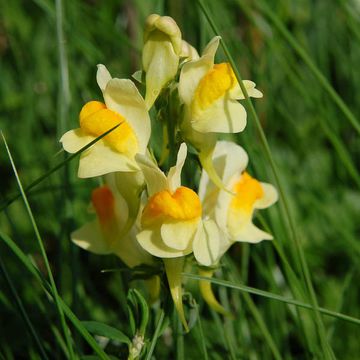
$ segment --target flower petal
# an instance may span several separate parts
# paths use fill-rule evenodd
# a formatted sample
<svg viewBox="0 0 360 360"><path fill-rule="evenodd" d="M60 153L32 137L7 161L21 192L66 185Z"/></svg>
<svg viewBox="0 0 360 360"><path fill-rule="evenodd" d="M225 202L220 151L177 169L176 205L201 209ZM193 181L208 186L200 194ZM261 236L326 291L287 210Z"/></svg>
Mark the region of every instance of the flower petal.
<svg viewBox="0 0 360 360"><path fill-rule="evenodd" d="M214 166L224 183L228 184L233 176L236 174L241 174L247 167L249 158L245 150L241 146L229 141L217 141L215 149L213 155L213 160Z"/></svg>
<svg viewBox="0 0 360 360"><path fill-rule="evenodd" d="M214 61L215 55L217 51L218 47L220 43L221 37L219 36L214 36L206 46L202 53L202 57L206 57L212 60L213 63Z"/></svg>
<svg viewBox="0 0 360 360"><path fill-rule="evenodd" d="M147 110L151 108L164 86L176 76L179 62L179 57L175 52L172 44L167 38L167 36L159 32L158 34L154 34L145 42L143 50L143 59L144 69L146 69L146 94L145 99Z"/></svg>
<svg viewBox="0 0 360 360"><path fill-rule="evenodd" d="M111 250L108 246L102 235L98 221L97 220L87 223L77 230L71 234L71 240L78 246L88 251L92 252L96 254L110 254Z"/></svg>
<svg viewBox="0 0 360 360"><path fill-rule="evenodd" d="M104 92L108 83L112 78L109 72L106 67L102 64L98 64L97 67L98 68L96 77L98 85L102 92Z"/></svg>
<svg viewBox="0 0 360 360"><path fill-rule="evenodd" d="M157 257L164 258L170 258L183 256L188 254L186 252L182 251L175 250L165 245L161 237L160 228L154 228L149 228L142 231L138 233L136 237L141 247L151 254Z"/></svg>
<svg viewBox="0 0 360 360"><path fill-rule="evenodd" d="M233 199L233 195L225 191L221 190L219 193L215 210L215 219L220 229L221 229L226 232L227 226L228 216L228 212L231 201Z"/></svg>
<svg viewBox="0 0 360 360"><path fill-rule="evenodd" d="M64 149L66 151L70 153L75 153L95 139L96 137L89 135L84 134L82 130L80 128L68 131L61 137L60 142L61 142Z"/></svg>
<svg viewBox="0 0 360 360"><path fill-rule="evenodd" d="M181 186L181 172L186 159L187 153L187 148L186 143L182 143L180 146L177 156L177 161L175 166L171 167L168 173L167 180L168 178L168 185L171 192L175 192L174 191Z"/></svg>
<svg viewBox="0 0 360 360"><path fill-rule="evenodd" d="M192 241L195 235L196 229L197 229L198 221L176 221L178 222L167 223L161 224L161 236L164 243L169 247L176 250L180 250L189 253L192 251Z"/></svg>
<svg viewBox="0 0 360 360"><path fill-rule="evenodd" d="M218 228L216 224L213 220L209 219L201 222L198 227L193 243L193 252L196 259L201 265L208 266L214 265L219 260L220 242L221 242Z"/></svg>
<svg viewBox="0 0 360 360"><path fill-rule="evenodd" d="M148 156L137 154L135 158L144 175L145 181L147 185L148 193L149 197L163 190L168 188L168 182L166 176Z"/></svg>
<svg viewBox="0 0 360 360"><path fill-rule="evenodd" d="M225 95L212 103L211 105L204 109L194 109L193 111L191 123L194 129L199 132L236 133L243 131L246 125L246 117L247 117L245 109L242 105L235 100L230 99L228 92Z"/></svg>
<svg viewBox="0 0 360 360"><path fill-rule="evenodd" d="M242 242L257 243L263 240L272 240L273 236L272 235L265 232L256 227L252 222L249 222L248 225L244 226L236 235L234 238L235 242L236 241Z"/></svg>
<svg viewBox="0 0 360 360"><path fill-rule="evenodd" d="M243 80L243 84L245 87L247 91L249 97L260 98L264 97L263 96L262 92L255 88L256 84L253 82L249 80ZM230 97L233 99L242 100L240 99L245 99L245 97L241 89L240 85L237 82L236 84L230 91Z"/></svg>
<svg viewBox="0 0 360 360"><path fill-rule="evenodd" d="M266 183L261 183L264 192L264 196L260 199L255 202L254 207L257 209L263 209L268 207L275 203L278 199L278 193L276 189L273 185Z"/></svg>
<svg viewBox="0 0 360 360"><path fill-rule="evenodd" d="M127 121L135 133L139 144L139 153L144 154L149 140L151 130L150 125L150 119L146 107L145 102L135 85L131 80L114 78L109 81L104 92L104 99L107 107L123 116Z"/></svg>
<svg viewBox="0 0 360 360"><path fill-rule="evenodd" d="M106 174L111 172L122 171L138 171L139 167L135 161L122 154L113 150L102 141L104 140L100 140L91 147L91 148L85 151L81 154L79 166L78 175L81 178L85 178L98 176Z"/></svg>
<svg viewBox="0 0 360 360"><path fill-rule="evenodd" d="M200 81L206 74L213 67L215 54L219 45L220 37L216 35L209 43L206 47L201 58L197 60L190 61L184 64L180 74L179 85L178 90L181 101L187 105L190 105Z"/></svg>
<svg viewBox="0 0 360 360"><path fill-rule="evenodd" d="M112 250L114 254L116 254L125 264L131 268L137 266L141 264L152 264L153 262L151 255L142 248L138 242L136 238L135 232L133 231L127 236L123 237L117 241Z"/></svg>

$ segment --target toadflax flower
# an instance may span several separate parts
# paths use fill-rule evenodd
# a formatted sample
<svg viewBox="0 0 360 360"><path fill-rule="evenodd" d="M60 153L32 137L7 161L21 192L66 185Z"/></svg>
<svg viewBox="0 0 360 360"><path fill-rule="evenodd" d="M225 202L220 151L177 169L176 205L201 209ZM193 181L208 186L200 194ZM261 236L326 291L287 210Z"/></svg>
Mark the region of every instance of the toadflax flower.
<svg viewBox="0 0 360 360"><path fill-rule="evenodd" d="M207 173L203 172L200 180L199 195L203 203L204 213L215 221L222 234L218 239L220 239L220 244L217 248L217 252L211 252L211 247L205 246L208 251L202 258L196 258L200 263L208 266L216 263L219 259L235 241L253 243L257 243L263 240L270 240L274 237L255 226L252 221L254 210L267 208L276 202L278 198L277 190L271 184L260 182L254 178L245 171L248 161L248 156L242 147L231 142L225 141L219 141L216 146L213 156L213 162L216 170L220 175L223 182L227 188L231 190L233 194L217 188L210 182Z"/></svg>
<svg viewBox="0 0 360 360"><path fill-rule="evenodd" d="M140 245L152 255L163 259L172 297L184 327L188 329L183 310L181 291L181 273L185 255L191 254L194 238L200 234L198 230L201 222L202 207L198 195L191 189L181 185L181 172L187 153L186 143L182 143L179 150L176 165L170 169L167 177L150 159L138 155L137 159L144 175L148 190L148 199L141 216L141 231L136 235Z"/></svg>
<svg viewBox="0 0 360 360"><path fill-rule="evenodd" d="M220 37L216 36L207 45L199 59L187 62L183 66L180 75L178 90L180 99L184 106L184 114L181 128L184 138L195 146L199 152L199 157L203 166L208 172L210 177L219 187L223 187L212 167L211 160L212 152L216 142L216 137L214 133L235 133L243 131L246 125L246 112L244 107L237 101L245 98L231 66L229 63L214 64L214 58L220 42ZM263 94L255 88L255 83L244 79L243 83L250 97L261 98Z"/></svg>
<svg viewBox="0 0 360 360"><path fill-rule="evenodd" d="M78 175L82 178L93 177L117 171L124 171L131 172L140 170L134 158L137 153L144 154L149 140L151 130L149 117L144 100L132 80L112 78L110 74L104 65L98 65L97 80L99 86L103 93L105 103L98 101L91 101L85 104L80 113L80 128L68 131L62 137L60 141L67 152L74 153L96 138L117 125L122 124L81 154Z"/></svg>
<svg viewBox="0 0 360 360"><path fill-rule="evenodd" d="M211 237L198 237L197 246L202 250L194 253L196 259L201 265L208 266L216 265L222 256L235 241L257 243L263 240L271 240L272 236L255 226L252 222L254 210L267 208L276 202L278 198L277 191L271 184L260 182L248 174L245 170L248 163L248 156L242 147L231 142L219 141L216 145L212 160L216 171L220 176L227 189L231 190L233 194L218 188L210 181L207 173L203 172L200 180L199 195L202 201L204 215L216 222L218 235ZM206 302L218 312L225 314L225 310L217 301L212 292L210 283L206 281L200 281L200 290ZM214 271L210 269L200 271L200 275L211 277Z"/></svg>
<svg viewBox="0 0 360 360"><path fill-rule="evenodd" d="M91 198L92 208L95 210L96 218L72 233L71 238L74 243L85 250L98 254L116 254L127 266L132 267L142 264L151 264L153 260L150 254L143 249L136 240L136 234L139 227L135 224L129 230L127 225L128 221L129 207L127 202L117 189L116 184L116 174L110 174L106 176L106 184L93 190Z"/></svg>
<svg viewBox="0 0 360 360"><path fill-rule="evenodd" d="M143 69L146 74L146 90L145 101L148 109L151 108L164 86L175 77L178 69L179 59L182 49L181 32L175 21L170 17L153 14L147 17L144 33L144 44L142 56L142 61Z"/></svg>

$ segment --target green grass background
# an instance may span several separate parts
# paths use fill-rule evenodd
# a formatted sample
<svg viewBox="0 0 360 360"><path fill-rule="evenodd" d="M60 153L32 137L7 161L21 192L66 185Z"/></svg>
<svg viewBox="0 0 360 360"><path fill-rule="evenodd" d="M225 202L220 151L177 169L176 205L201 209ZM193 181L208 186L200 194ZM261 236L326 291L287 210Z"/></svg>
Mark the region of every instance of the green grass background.
<svg viewBox="0 0 360 360"><path fill-rule="evenodd" d="M205 4L244 79L252 79L265 97L255 101L256 111L267 138L286 199L261 214L256 221L274 234L275 240L257 245L236 244L223 260L217 278L263 290L310 304L315 300L309 292L296 238L300 241L319 306L359 318L360 232L360 135L357 117L360 110L360 7L356 1L264 0L206 0ZM184 38L201 50L215 34L196 1L157 0L19 1L0 0L0 127L6 138L21 180L25 187L64 159L58 139L66 130L77 127L79 110L86 101L102 98L95 80L96 64L104 63L115 77L126 78L141 67L142 30L146 16L153 12L174 17L182 31ZM360 357L360 326L339 317L317 316L313 311L291 306L267 296L249 295L246 291L213 285L217 296L234 314L235 319L225 319L212 312L202 301L198 293L197 280L186 279L186 286L198 303L199 317L193 307L188 314L197 319L191 332L183 336L175 316L166 316L171 321L160 339L153 337L160 308L152 308L146 339L155 343L154 356L158 359L321 359L326 358L355 359ZM126 298L128 288L135 284L127 272L100 273L102 269L120 267L120 261L112 257L99 257L75 248L69 241L69 233L89 219L87 212L89 193L99 180L81 180L76 177L77 160L72 160L27 193L60 295L80 320L96 320L131 334L127 315ZM0 238L0 359L40 359L42 355L36 342L37 337L49 359L67 358L69 351L55 304L28 268L35 264L47 279L46 265L22 199L5 206L5 201L19 191L4 144L0 148ZM276 183L276 179L254 116L248 106L248 126L242 134L230 137L245 147L250 157L250 171L261 180ZM67 322L73 334L75 358L95 353L80 332ZM105 348L106 354L126 359L127 347L112 340ZM227 61L224 52L219 50L217 61ZM194 178L189 166L185 176ZM27 320L38 335L33 336ZM21 262L19 248L26 257Z"/></svg>

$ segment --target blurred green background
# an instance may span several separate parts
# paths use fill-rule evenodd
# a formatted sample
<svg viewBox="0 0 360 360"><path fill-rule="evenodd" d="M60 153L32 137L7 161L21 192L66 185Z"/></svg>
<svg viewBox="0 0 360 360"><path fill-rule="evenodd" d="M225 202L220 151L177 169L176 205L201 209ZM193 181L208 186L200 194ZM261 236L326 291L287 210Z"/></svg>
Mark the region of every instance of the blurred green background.
<svg viewBox="0 0 360 360"><path fill-rule="evenodd" d="M360 134L348 119L357 119L360 109L360 5L358 1L342 0L315 1L307 0L206 0L206 4L244 79L252 79L265 97L254 102L281 177L292 217L304 251L320 306L359 318L360 230ZM86 101L102 98L96 83L96 64L104 63L115 77L128 78L141 67L142 32L145 19L151 13L173 16L181 29L183 37L201 51L214 34L196 1L156 0L10 1L0 0L0 127L9 145L22 182L26 186L64 159L58 139L66 130L77 127L79 110ZM77 159L29 191L29 201L41 234L61 296L81 320L97 320L129 333L126 309L126 292L131 283L129 272L101 273L102 269L119 267L119 260L85 253L70 244L69 233L89 219L87 211L90 191L98 180L81 180L76 177ZM167 328L157 343L154 354L159 359L193 359L204 357L204 343L210 359L326 359L312 311L296 309L281 302L215 286L216 293L235 314L235 320L224 319L210 311L199 297L195 279L185 284L199 303L203 335L197 322L190 334L183 336L174 325ZM40 355L14 300L9 281L15 289L50 359L65 359L63 340L55 306L10 249L1 240L0 247L2 270L0 274L0 355L2 359L38 359ZM253 246L244 244L233 247L218 273L218 277L310 303L284 207L282 201L257 221L270 228L276 240ZM8 206L1 206L0 231L6 234L46 273L33 230L21 198ZM360 357L360 326L337 318L322 316L326 338L338 359L355 359ZM253 119L249 114L247 128L242 134L233 136L249 153L251 171L261 180L274 183L274 176ZM19 190L3 142L0 144L0 204ZM74 329L75 349L80 354L92 354L92 350ZM126 347L111 341L105 352L126 359ZM153 309L147 336L152 339L158 309ZM226 61L223 52L219 50L217 61ZM187 176L194 176L188 168Z"/></svg>

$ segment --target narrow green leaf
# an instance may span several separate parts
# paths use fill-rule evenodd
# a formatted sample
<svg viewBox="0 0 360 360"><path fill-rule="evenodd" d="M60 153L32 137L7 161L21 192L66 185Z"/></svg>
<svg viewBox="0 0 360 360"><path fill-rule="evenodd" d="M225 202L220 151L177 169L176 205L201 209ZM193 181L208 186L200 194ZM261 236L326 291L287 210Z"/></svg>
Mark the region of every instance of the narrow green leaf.
<svg viewBox="0 0 360 360"><path fill-rule="evenodd" d="M129 345L131 344L131 341L124 333L117 329L106 324L94 321L83 321L81 322L87 330L91 333L102 336L106 337L112 340L116 340L122 343L125 343Z"/></svg>
<svg viewBox="0 0 360 360"><path fill-rule="evenodd" d="M33 338L36 344L43 359L48 359L48 357L42 344L43 344L38 335L26 311L22 301L8 273L5 265L3 262L1 255L0 256L0 269L6 282L7 283L14 298L21 315L29 332Z"/></svg>
<svg viewBox="0 0 360 360"><path fill-rule="evenodd" d="M247 292L252 294L257 295L273 300L279 301L307 309L314 310L312 305L293 299L291 299L269 292L258 289L244 285L239 284L235 284L229 281L212 278L205 277L189 273L182 273L182 275L196 280L206 280L212 283L220 285L238 290ZM360 319L320 307L316 310L326 315L347 321L360 326Z"/></svg>
<svg viewBox="0 0 360 360"><path fill-rule="evenodd" d="M97 142L120 126L123 123L120 123L115 126L102 134L87 144L79 150L69 156L64 160L55 166L30 184L24 188L24 192L27 193L33 188L40 183L46 179L52 174L64 166L69 162L78 156L83 152L92 146ZM2 211L14 201L22 196L21 191L19 193L13 196L4 202L0 207L0 211Z"/></svg>
<svg viewBox="0 0 360 360"><path fill-rule="evenodd" d="M310 298L314 310L315 320L318 330L320 343L325 356L325 358L334 359L334 355L330 345L327 340L325 329L322 319L318 310L318 305L316 295L312 283L310 273L302 246L298 235L296 231L295 222L290 212L290 208L288 200L285 194L284 186L279 173L277 166L273 157L266 137L259 118L252 102L243 83L242 78L234 60L225 42L222 39L221 45L232 67L237 80L245 97L245 101L249 108L259 134L260 138L262 144L274 175L280 198L284 207L286 215L290 228L293 242L299 262L301 265L302 273ZM202 0L197 0L200 6L215 34L220 35L217 27L213 19Z"/></svg>
<svg viewBox="0 0 360 360"><path fill-rule="evenodd" d="M5 234L0 230L0 238L12 251L22 263L25 267L34 277L43 288L47 295L51 298L53 298L50 285L42 276L38 269L30 260L11 238ZM102 360L108 360L109 358L105 352L101 349L95 340L86 329L81 322L72 311L60 297L60 305L63 309L64 313L87 342L92 349L97 353Z"/></svg>
<svg viewBox="0 0 360 360"><path fill-rule="evenodd" d="M43 258L46 269L50 282L51 292L54 298L57 310L59 314L61 324L67 344L70 359L74 359L74 356L70 331L66 323L63 311L59 301L60 297L57 289L50 265L43 242L34 217L31 208L29 204L21 182L14 162L9 148L5 138L1 131L2 138L4 142L7 153L22 197L32 226Z"/></svg>
<svg viewBox="0 0 360 360"><path fill-rule="evenodd" d="M164 312L161 308L160 312L159 319L157 323L156 328L151 341L149 350L146 357L146 360L151 360L153 352L155 348L158 338L160 334L160 331L162 328L163 323L165 314L164 313Z"/></svg>
<svg viewBox="0 0 360 360"><path fill-rule="evenodd" d="M339 95L334 89L326 78L312 60L305 50L299 43L293 35L289 32L276 14L272 9L265 1L259 1L255 3L258 7L268 18L277 29L287 41L288 43L296 52L302 59L317 79L323 88L330 96L333 101L339 108L359 136L360 134L360 125L358 121L355 116L346 104Z"/></svg>

